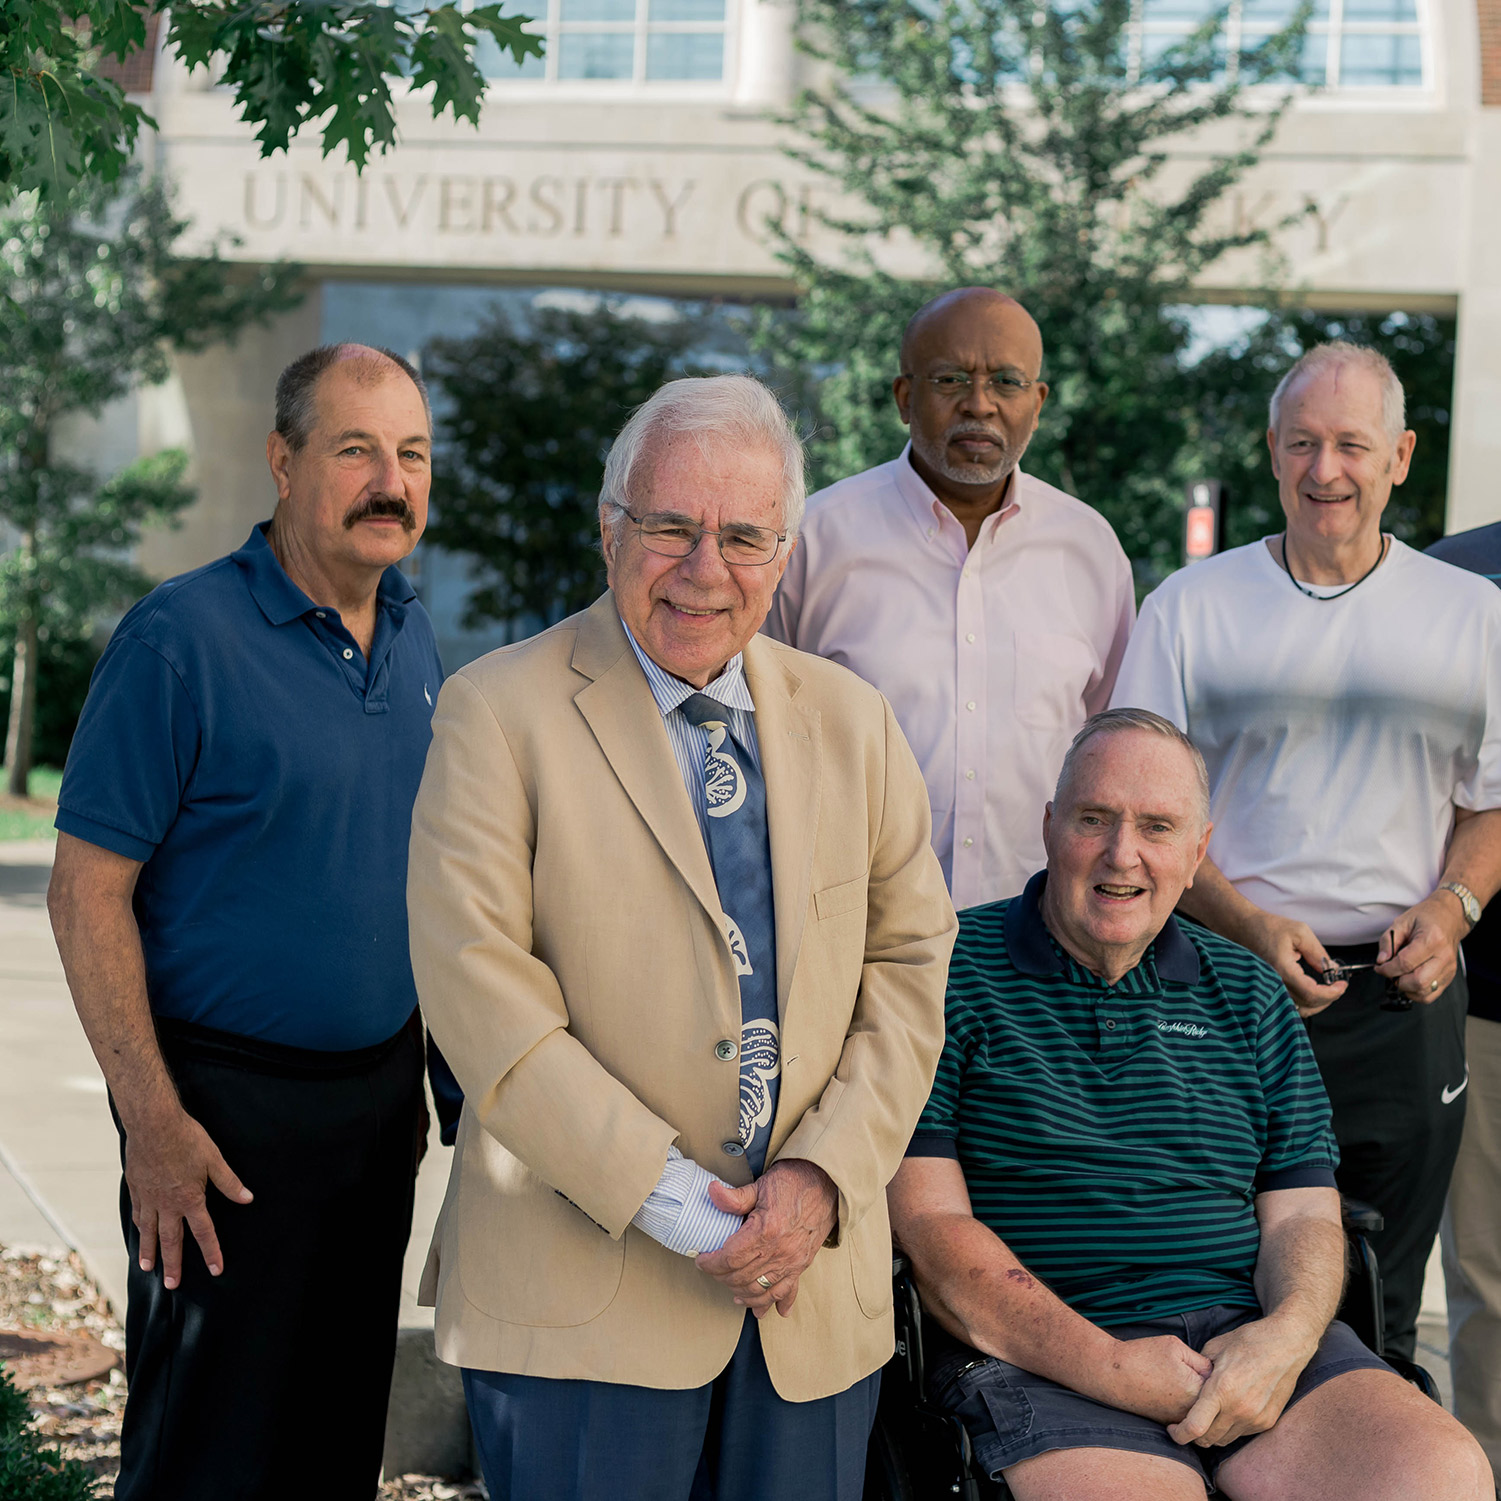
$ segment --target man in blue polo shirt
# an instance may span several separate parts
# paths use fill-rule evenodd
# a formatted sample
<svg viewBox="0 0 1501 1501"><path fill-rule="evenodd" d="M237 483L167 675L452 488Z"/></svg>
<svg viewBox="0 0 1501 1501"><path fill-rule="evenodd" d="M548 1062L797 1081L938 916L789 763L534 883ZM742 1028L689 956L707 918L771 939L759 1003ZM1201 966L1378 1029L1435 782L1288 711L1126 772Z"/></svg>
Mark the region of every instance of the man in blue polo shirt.
<svg viewBox="0 0 1501 1501"><path fill-rule="evenodd" d="M926 1308L940 1327L929 1394L966 1423L978 1459L1022 1501L1194 1501L1216 1488L1231 1497L1294 1501L1492 1501L1491 1471L1474 1440L1333 1321L1343 1284L1344 1256L1328 1100L1294 1006L1271 967L1228 941L1172 915L1207 850L1209 797L1204 760L1175 725L1141 709L1115 709L1091 718L1073 742L1043 824L1049 863L1018 898L965 911L948 981L947 1040L931 1098L889 1194L894 1236L911 1257Z"/></svg>
<svg viewBox="0 0 1501 1501"><path fill-rule="evenodd" d="M396 355L362 346L326 346L296 360L280 377L268 456L279 503L238 552L160 586L126 614L97 668L64 774L49 908L75 1004L108 1084L123 1147L122 1220L131 1261L126 1329L129 1385L118 1501L245 1501L300 1495L368 1501L377 1484L415 1166L422 1146L421 1035L408 953L405 878L411 810L425 760L441 669L429 620L397 566L418 541L427 518L432 424L419 375ZM320 1373L316 1441L309 1442L308 1373Z"/></svg>

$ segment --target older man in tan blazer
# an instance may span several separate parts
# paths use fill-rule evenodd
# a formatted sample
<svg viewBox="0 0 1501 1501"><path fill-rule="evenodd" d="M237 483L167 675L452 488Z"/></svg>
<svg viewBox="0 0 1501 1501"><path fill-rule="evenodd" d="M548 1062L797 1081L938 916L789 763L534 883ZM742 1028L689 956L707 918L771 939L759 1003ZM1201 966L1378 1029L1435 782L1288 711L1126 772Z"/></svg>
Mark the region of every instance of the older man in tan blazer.
<svg viewBox="0 0 1501 1501"><path fill-rule="evenodd" d="M884 698L845 669L756 636L795 539L803 501L802 449L773 396L739 376L671 382L633 417L609 455L599 511L611 590L585 612L464 668L444 686L414 823L409 882L413 961L424 1012L466 1095L454 1167L429 1266L440 1357L461 1367L492 1497L626 1501L858 1501L879 1368L891 1353L890 1244L884 1194L927 1096L943 1037L943 986L957 924L932 852L923 779ZM755 839L732 849L723 830L748 814L767 855L766 923L756 917Z"/></svg>

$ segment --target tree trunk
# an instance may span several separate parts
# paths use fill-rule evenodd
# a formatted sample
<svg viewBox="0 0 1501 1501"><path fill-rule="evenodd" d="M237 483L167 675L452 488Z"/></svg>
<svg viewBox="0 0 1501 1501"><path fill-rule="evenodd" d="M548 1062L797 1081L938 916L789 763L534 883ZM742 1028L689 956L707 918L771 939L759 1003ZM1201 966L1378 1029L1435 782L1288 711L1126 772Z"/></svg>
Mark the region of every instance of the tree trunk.
<svg viewBox="0 0 1501 1501"><path fill-rule="evenodd" d="M8 794L17 797L27 796L31 757L38 659L37 620L35 610L27 610L18 622L11 683L11 698L5 760Z"/></svg>

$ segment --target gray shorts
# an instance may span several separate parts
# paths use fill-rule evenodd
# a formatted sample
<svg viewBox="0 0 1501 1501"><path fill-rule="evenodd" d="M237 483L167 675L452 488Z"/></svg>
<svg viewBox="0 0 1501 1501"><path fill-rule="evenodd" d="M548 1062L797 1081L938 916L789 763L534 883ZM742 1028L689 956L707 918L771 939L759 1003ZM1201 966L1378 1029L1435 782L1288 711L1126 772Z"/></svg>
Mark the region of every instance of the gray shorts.
<svg viewBox="0 0 1501 1501"><path fill-rule="evenodd" d="M984 1356L929 1326L937 1335L928 1384L932 1402L963 1420L978 1462L993 1479L1011 1466L1053 1450L1089 1447L1110 1448L1174 1459L1194 1469L1212 1494L1217 1467L1256 1436L1252 1434L1212 1448L1176 1444L1158 1422L1108 1406L1005 1361ZM1350 1370L1391 1368L1365 1346L1348 1326L1338 1321L1332 1322L1289 1397L1288 1409L1321 1384ZM1197 1351L1210 1340L1261 1317L1257 1310L1219 1306L1139 1324L1112 1327L1110 1332L1122 1340L1172 1334Z"/></svg>

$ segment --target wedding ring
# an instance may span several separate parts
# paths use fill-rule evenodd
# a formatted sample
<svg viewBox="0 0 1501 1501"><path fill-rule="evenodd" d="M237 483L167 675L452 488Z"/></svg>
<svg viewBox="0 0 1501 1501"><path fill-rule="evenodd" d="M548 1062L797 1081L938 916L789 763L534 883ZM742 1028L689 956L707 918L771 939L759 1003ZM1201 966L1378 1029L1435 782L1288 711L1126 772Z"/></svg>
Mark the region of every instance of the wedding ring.
<svg viewBox="0 0 1501 1501"><path fill-rule="evenodd" d="M1433 980L1428 987L1430 992L1436 991L1439 987L1439 982Z"/></svg>
<svg viewBox="0 0 1501 1501"><path fill-rule="evenodd" d="M771 1281L764 1275L757 1275L756 1282L764 1289L769 1291L772 1286Z"/></svg>

